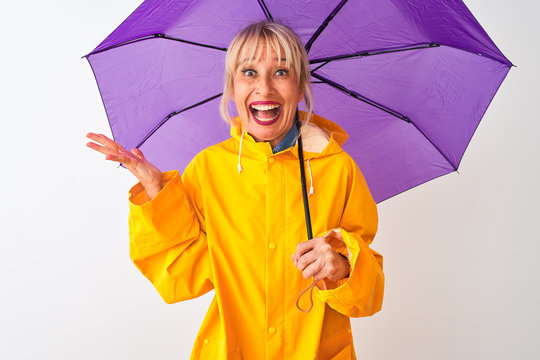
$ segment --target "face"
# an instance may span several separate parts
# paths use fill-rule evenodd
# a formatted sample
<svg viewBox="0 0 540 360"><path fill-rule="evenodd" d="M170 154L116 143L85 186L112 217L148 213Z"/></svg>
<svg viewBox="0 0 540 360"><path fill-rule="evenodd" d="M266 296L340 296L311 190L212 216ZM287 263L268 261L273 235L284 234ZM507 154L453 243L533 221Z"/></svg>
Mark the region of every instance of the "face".
<svg viewBox="0 0 540 360"><path fill-rule="evenodd" d="M267 57L265 44L259 44L263 49L259 61L256 62L252 59L241 60L235 71L233 79L233 93L232 98L236 105L240 118L245 130L254 137L256 141L268 141L272 147L277 146L285 136L292 126L297 106L303 96L303 89L299 88L297 74L294 73L294 69L286 67L285 59L278 60L276 52L272 49L271 55Z"/></svg>

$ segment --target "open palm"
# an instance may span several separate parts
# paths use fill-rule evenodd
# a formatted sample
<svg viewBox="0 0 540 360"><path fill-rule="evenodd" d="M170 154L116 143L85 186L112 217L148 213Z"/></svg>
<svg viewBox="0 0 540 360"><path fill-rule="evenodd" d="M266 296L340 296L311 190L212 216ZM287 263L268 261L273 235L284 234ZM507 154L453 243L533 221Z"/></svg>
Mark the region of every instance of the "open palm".
<svg viewBox="0 0 540 360"><path fill-rule="evenodd" d="M121 163L128 170L135 175L148 192L160 191L162 187L161 178L161 171L156 167L146 160L143 154L139 149L135 148L129 151L122 147L121 145L102 134L87 133L87 137L95 142L88 142L86 146L105 155L105 159Z"/></svg>

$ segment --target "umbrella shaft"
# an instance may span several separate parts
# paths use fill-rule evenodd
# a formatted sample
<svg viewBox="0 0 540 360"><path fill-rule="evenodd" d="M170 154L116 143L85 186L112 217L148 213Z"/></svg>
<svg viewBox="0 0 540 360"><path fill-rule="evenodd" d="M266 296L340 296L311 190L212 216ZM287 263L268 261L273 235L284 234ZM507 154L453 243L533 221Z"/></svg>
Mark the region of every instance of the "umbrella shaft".
<svg viewBox="0 0 540 360"><path fill-rule="evenodd" d="M308 240L311 240L313 237L312 231L310 214L306 183L305 171L304 162L302 141L301 136L298 136L298 150L300 170L302 190L303 200L305 213L306 225ZM295 117L295 124L300 130L299 114L297 109Z"/></svg>

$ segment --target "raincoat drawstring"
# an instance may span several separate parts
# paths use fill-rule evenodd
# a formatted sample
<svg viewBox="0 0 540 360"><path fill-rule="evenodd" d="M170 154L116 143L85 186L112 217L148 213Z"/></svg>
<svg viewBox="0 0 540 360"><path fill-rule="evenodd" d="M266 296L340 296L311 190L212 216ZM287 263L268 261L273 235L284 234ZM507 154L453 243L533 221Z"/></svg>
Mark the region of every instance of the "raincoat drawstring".
<svg viewBox="0 0 540 360"><path fill-rule="evenodd" d="M310 177L310 188L309 192L308 197L314 193L313 179L310 166L310 160L312 159L308 159L307 162L309 175Z"/></svg>
<svg viewBox="0 0 540 360"><path fill-rule="evenodd" d="M243 170L241 164L241 156L242 144L245 131L246 130L243 130L241 135L239 148L238 163L237 167L238 169L238 170L239 175L242 171Z"/></svg>
<svg viewBox="0 0 540 360"><path fill-rule="evenodd" d="M297 298L296 305L299 310L305 313L309 313L313 307L313 290L317 282L315 279L310 286L301 292ZM306 291L310 291L310 298L309 296L310 302L310 307L306 310L302 309L299 304L300 300L304 293L308 292Z"/></svg>

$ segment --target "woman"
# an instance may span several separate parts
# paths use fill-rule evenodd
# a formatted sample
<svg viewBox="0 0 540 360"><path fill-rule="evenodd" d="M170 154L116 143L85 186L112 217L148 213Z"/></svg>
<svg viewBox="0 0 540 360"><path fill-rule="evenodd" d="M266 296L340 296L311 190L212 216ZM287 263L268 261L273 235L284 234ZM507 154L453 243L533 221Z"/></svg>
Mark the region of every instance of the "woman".
<svg viewBox="0 0 540 360"><path fill-rule="evenodd" d="M223 117L231 123L231 138L204 150L193 159L181 177L177 171L162 173L147 161L137 148L129 152L103 135L87 134L95 143L88 143L89 147L106 154L106 159L120 162L141 181L130 190L130 254L135 264L152 283L168 304L197 297L213 289L216 293L194 344L192 359L355 359L349 317L368 316L378 311L382 303L384 280L381 256L369 248L377 227L376 207L357 164L340 148L348 136L338 125L311 113L311 95L309 67L306 53L297 35L289 27L269 22L260 22L247 27L234 38L226 54L225 87L220 109ZM308 242L301 190L297 139L300 132L311 188L309 200L312 216L313 233L319 235ZM313 307L309 313L300 312L295 304L301 291L309 286L312 278L317 282ZM298 104L303 98L308 108L306 113L302 112L300 130L295 119ZM229 116L228 105L232 98L240 115L233 119ZM299 304L304 308L310 304L304 297Z"/></svg>

